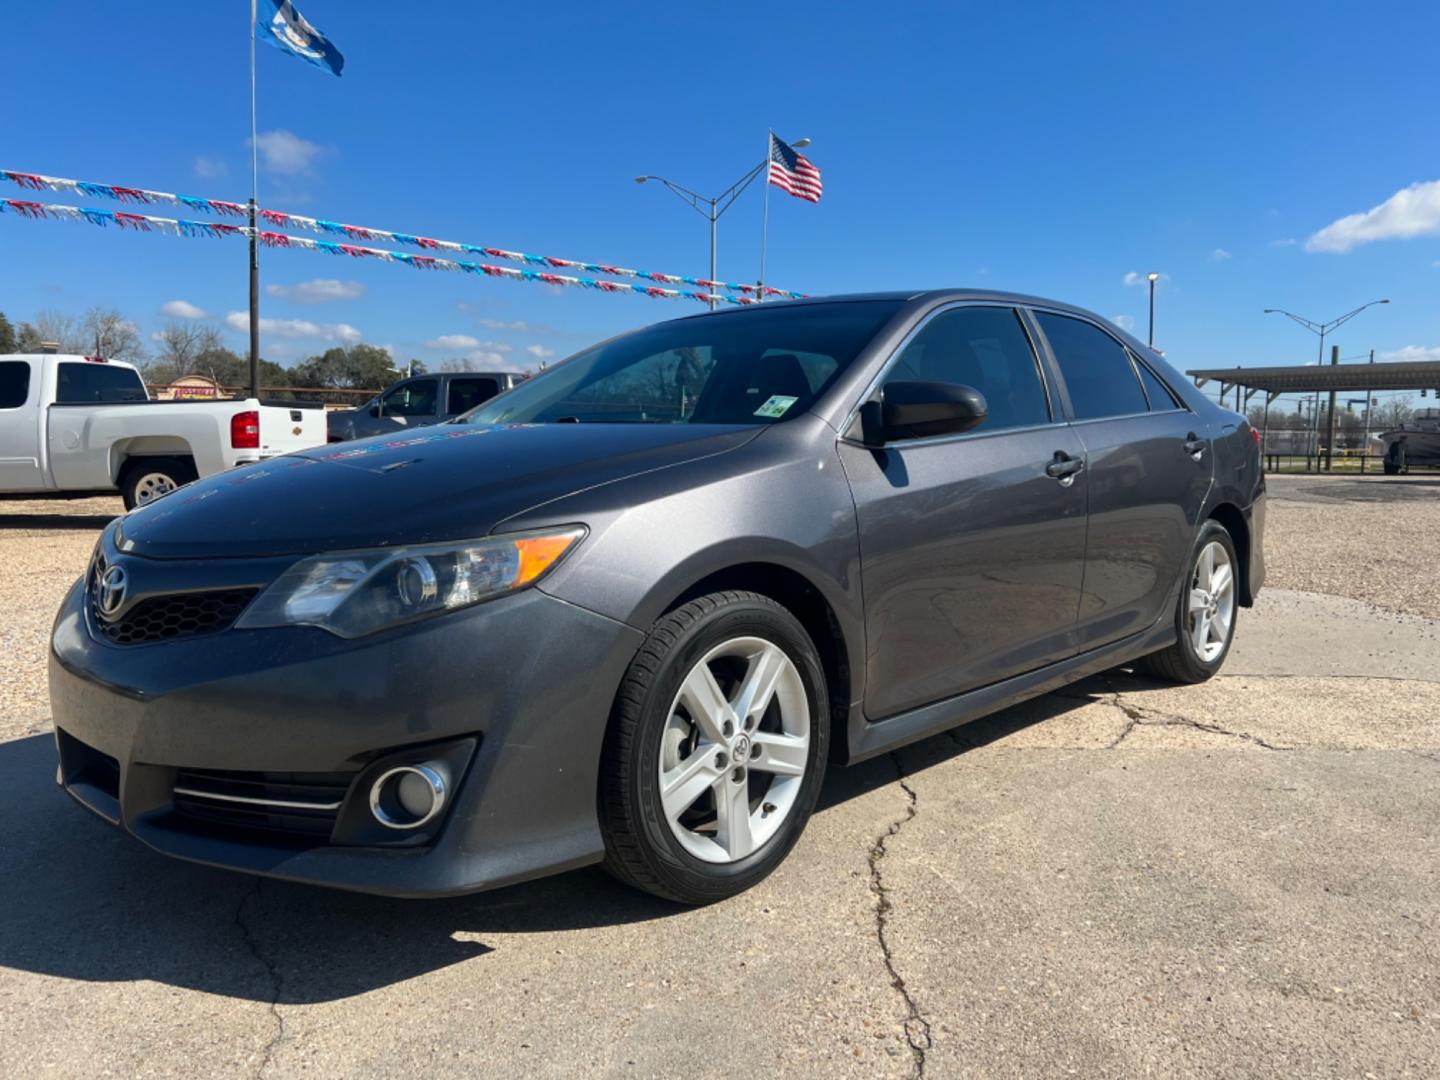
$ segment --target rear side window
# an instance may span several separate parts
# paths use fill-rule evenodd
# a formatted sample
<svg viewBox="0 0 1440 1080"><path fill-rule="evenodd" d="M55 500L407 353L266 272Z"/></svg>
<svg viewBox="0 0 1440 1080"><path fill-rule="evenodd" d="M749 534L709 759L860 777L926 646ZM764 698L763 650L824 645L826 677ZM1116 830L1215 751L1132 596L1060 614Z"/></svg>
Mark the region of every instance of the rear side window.
<svg viewBox="0 0 1440 1080"><path fill-rule="evenodd" d="M977 430L982 432L1050 423L1049 407L1035 354L1014 308L962 307L943 312L929 321L906 346L887 376L887 381L936 381L967 385L980 391L986 399L989 415Z"/></svg>
<svg viewBox="0 0 1440 1080"><path fill-rule="evenodd" d="M1054 352L1067 388L1076 420L1086 420L1148 412L1149 405L1128 353L1121 344L1094 325L1074 318L1047 313L1037 313L1037 318Z"/></svg>
<svg viewBox="0 0 1440 1080"><path fill-rule="evenodd" d="M13 409L23 406L28 399L31 374L31 364L27 361L0 361L0 409Z"/></svg>
<svg viewBox="0 0 1440 1080"><path fill-rule="evenodd" d="M1178 403L1170 390L1143 361L1137 359L1136 364L1149 401L1151 411L1168 411L1178 407Z"/></svg>
<svg viewBox="0 0 1440 1080"><path fill-rule="evenodd" d="M451 380L449 387L447 415L455 415L466 412L498 394L500 390L498 382L491 378L458 378Z"/></svg>
<svg viewBox="0 0 1440 1080"><path fill-rule="evenodd" d="M88 362L63 362L58 365L56 401L61 404L78 403L139 401L146 400L145 388L139 373L133 369Z"/></svg>

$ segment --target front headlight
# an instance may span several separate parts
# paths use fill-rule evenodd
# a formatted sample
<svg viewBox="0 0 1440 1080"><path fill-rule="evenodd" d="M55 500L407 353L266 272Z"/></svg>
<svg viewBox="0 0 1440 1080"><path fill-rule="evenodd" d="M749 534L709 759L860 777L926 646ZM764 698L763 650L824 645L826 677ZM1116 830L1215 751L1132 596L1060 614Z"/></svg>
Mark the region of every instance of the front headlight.
<svg viewBox="0 0 1440 1080"><path fill-rule="evenodd" d="M523 588L541 578L585 535L583 526L432 545L329 553L300 560L271 584L237 621L237 629L310 624L346 638L362 636L391 626L470 605Z"/></svg>

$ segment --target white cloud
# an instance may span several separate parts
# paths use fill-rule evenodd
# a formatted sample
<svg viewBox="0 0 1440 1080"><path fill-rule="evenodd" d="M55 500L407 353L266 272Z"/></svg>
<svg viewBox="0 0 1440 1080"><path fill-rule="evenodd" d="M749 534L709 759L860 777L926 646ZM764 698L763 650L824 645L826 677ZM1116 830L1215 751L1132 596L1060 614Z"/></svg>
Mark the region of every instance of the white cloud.
<svg viewBox="0 0 1440 1080"><path fill-rule="evenodd" d="M357 299L365 293L365 285L355 281L343 281L336 279L313 279L292 285L272 284L266 286L266 290L269 295L302 303L319 303Z"/></svg>
<svg viewBox="0 0 1440 1080"><path fill-rule="evenodd" d="M555 355L555 351L538 344L531 344L524 349L528 354L537 359L546 359Z"/></svg>
<svg viewBox="0 0 1440 1080"><path fill-rule="evenodd" d="M268 171L279 174L301 175L310 173L315 160L325 151L323 147L302 138L287 130L275 130L259 134L254 141L265 167Z"/></svg>
<svg viewBox="0 0 1440 1080"><path fill-rule="evenodd" d="M576 331L544 324L538 324L520 320L503 320L482 317L474 320L481 326L489 330L548 335L573 336L589 336L587 335L577 335Z"/></svg>
<svg viewBox="0 0 1440 1080"><path fill-rule="evenodd" d="M426 347L434 350L451 351L463 349L474 349L480 345L479 339L469 335L461 334L445 334L425 342Z"/></svg>
<svg viewBox="0 0 1440 1080"><path fill-rule="evenodd" d="M519 371L523 369L512 360L493 350L475 349L466 354L465 358L469 363L471 370L501 371Z"/></svg>
<svg viewBox="0 0 1440 1080"><path fill-rule="evenodd" d="M273 319L261 317L259 327L262 334L286 338L316 338L328 341L340 341L350 345L363 339L363 333L356 328L346 323L328 324L318 324L309 320L293 319ZM226 325L238 331L249 332L248 312L234 311L225 316Z"/></svg>
<svg viewBox="0 0 1440 1080"><path fill-rule="evenodd" d="M1125 286L1148 286L1148 273L1132 272L1125 273L1122 283ZM1170 280L1170 275L1163 273L1159 273L1157 281L1162 282Z"/></svg>
<svg viewBox="0 0 1440 1080"><path fill-rule="evenodd" d="M168 317L180 319L202 319L207 317L207 312L201 308L187 301L178 299L165 302L161 308L161 312Z"/></svg>
<svg viewBox="0 0 1440 1080"><path fill-rule="evenodd" d="M1343 217L1313 234L1305 243L1306 251L1343 253L1363 244L1386 239L1406 238L1440 232L1440 180L1416 183L1402 189L1383 202L1367 211Z"/></svg>
<svg viewBox="0 0 1440 1080"><path fill-rule="evenodd" d="M1413 345L1408 345L1400 349L1381 353L1377 357L1383 362L1405 362L1440 361L1440 346L1424 347Z"/></svg>
<svg viewBox="0 0 1440 1080"><path fill-rule="evenodd" d="M1112 320L1116 325L1127 332L1133 332L1136 325L1136 321L1134 317L1129 315L1120 314L1113 317Z"/></svg>
<svg viewBox="0 0 1440 1080"><path fill-rule="evenodd" d="M197 177L208 179L224 176L228 171L228 166L224 160L214 156L200 155L195 158L193 164L194 173Z"/></svg>
<svg viewBox="0 0 1440 1080"><path fill-rule="evenodd" d="M1209 258L1211 262L1222 262L1232 258L1231 253L1225 249L1216 247L1211 254Z"/></svg>

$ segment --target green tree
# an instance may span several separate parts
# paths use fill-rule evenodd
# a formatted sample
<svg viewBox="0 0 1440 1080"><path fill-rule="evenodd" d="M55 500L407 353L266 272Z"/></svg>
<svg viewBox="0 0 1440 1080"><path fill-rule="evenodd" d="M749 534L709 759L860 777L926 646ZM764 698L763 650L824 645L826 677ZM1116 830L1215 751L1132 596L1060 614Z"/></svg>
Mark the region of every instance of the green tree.
<svg viewBox="0 0 1440 1080"><path fill-rule="evenodd" d="M387 351L367 344L358 344L349 348L334 347L317 356L312 356L295 365L291 373L291 385L298 386L344 389L380 389L395 381L397 374Z"/></svg>
<svg viewBox="0 0 1440 1080"><path fill-rule="evenodd" d="M13 326L2 312L0 312L0 354L14 353L18 351L17 335Z"/></svg>
<svg viewBox="0 0 1440 1080"><path fill-rule="evenodd" d="M38 329L32 324L28 322L21 322L17 336L17 351L21 353L39 353L42 337Z"/></svg>

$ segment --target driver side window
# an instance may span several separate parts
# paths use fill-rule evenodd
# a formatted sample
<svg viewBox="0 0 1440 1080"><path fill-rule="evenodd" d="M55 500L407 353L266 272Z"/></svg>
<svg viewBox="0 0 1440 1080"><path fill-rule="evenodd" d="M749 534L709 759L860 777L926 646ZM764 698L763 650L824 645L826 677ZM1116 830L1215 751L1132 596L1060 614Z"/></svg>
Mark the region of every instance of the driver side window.
<svg viewBox="0 0 1440 1080"><path fill-rule="evenodd" d="M437 382L433 379L424 379L403 384L386 393L381 401L381 415L398 417L433 416L436 410Z"/></svg>
<svg viewBox="0 0 1440 1080"><path fill-rule="evenodd" d="M931 319L907 345L888 374L886 381L929 381L962 384L981 391L987 401L988 417L976 430L981 433L1005 429L1048 424L1051 420L1047 396L1039 371L1038 360L1016 312L1013 308L963 307L943 312Z"/></svg>

